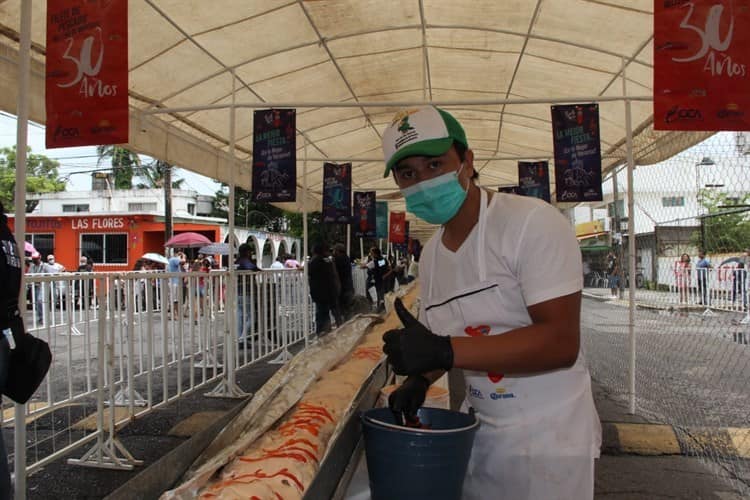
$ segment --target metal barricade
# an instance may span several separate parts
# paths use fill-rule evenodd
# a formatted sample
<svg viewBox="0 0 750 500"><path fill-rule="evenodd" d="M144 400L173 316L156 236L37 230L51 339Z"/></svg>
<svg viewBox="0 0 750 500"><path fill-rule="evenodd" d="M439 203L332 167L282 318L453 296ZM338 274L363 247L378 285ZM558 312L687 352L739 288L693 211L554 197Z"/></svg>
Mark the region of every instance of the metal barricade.
<svg viewBox="0 0 750 500"><path fill-rule="evenodd" d="M27 274L28 291L25 323L29 332L47 341L53 353L53 362L48 376L24 409L25 425L15 423L12 401L3 400L2 424L24 434L26 465L25 473L29 474L78 448L91 445L80 458L68 460L72 464L128 470L139 463L117 439L117 430L121 424L189 393L232 378L236 369L276 356L275 362L284 362L291 358L290 347L305 338L303 315L307 285L301 270L237 272L237 285L243 296L227 290L229 273L225 271L174 273L155 271L140 271L116 273ZM235 311L250 319L242 340ZM308 320L308 335L314 330L314 321ZM315 317L311 306L307 312L310 318ZM10 452L9 458L15 460L16 453ZM228 354L234 362L227 363Z"/></svg>

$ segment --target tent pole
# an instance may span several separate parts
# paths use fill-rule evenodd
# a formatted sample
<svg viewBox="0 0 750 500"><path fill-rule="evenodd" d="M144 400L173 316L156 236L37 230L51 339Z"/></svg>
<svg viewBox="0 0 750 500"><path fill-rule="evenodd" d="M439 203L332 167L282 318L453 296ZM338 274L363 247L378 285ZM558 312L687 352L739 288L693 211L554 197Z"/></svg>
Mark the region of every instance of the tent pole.
<svg viewBox="0 0 750 500"><path fill-rule="evenodd" d="M224 368L224 375L218 386L206 395L214 397L220 397L243 398L251 395L243 391L236 383L235 373L237 360L235 354L238 344L238 328L236 310L239 306L237 302L238 293L236 269L232 260L234 256L235 224L235 167L236 109L234 105L236 92L236 75L232 71L232 104L230 111L229 174L228 227L230 256L229 254L228 289L226 294L224 340L225 361Z"/></svg>
<svg viewBox="0 0 750 500"><path fill-rule="evenodd" d="M473 100L434 100L421 102L409 101L359 101L343 102L339 101L303 102L250 102L236 103L235 108L357 108L401 108L428 105L441 107L454 106L487 106L507 104L553 104L561 102L572 103L586 103L594 101L598 102L637 101L652 102L653 95L628 96L609 96L595 95L593 96L566 96L535 98L481 99ZM143 112L144 115L179 113L224 109L230 107L230 104L212 104L210 105L188 106L149 109Z"/></svg>
<svg viewBox="0 0 750 500"><path fill-rule="evenodd" d="M29 96L30 66L31 25L32 15L32 0L23 0L21 4L19 61L18 76L16 157L16 169L14 229L17 242L17 252L21 259L21 265L24 266L26 218L25 214L27 163L27 142L29 107L28 100ZM17 424L25 422L25 405L15 403L14 408L14 420L15 424L14 441L14 458L15 500L26 500L26 439L25 426ZM25 286L24 272L21 276L18 306L23 316L26 307Z"/></svg>
<svg viewBox="0 0 750 500"><path fill-rule="evenodd" d="M301 133L303 140L303 189L302 196L303 232L303 250L302 254L303 274L303 283L304 287L303 294L303 325L305 344L306 349L309 344L309 292L308 277L309 273L307 257L308 253L308 232L307 209L308 180L307 177L307 140L305 135Z"/></svg>
<svg viewBox="0 0 750 500"><path fill-rule="evenodd" d="M627 192L628 214L628 256L629 298L628 330L629 338L629 412L634 415L636 411L636 347L635 324L636 260L634 201L634 194L633 177L634 163L631 116L631 104L630 100L625 100L626 142L627 164ZM623 95L627 96L626 69L627 62L623 58L621 71Z"/></svg>

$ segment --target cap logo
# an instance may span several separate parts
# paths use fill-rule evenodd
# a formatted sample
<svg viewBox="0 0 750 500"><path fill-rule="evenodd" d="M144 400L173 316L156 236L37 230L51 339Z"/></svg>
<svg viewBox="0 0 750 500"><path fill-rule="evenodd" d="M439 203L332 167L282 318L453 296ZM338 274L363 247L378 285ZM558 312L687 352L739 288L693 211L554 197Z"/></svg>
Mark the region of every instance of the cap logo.
<svg viewBox="0 0 750 500"><path fill-rule="evenodd" d="M419 134L409 122L410 115L418 111L418 109L413 109L409 110L406 110L397 114L394 118L392 125L396 125L398 123L397 129L401 134L395 139L394 148L397 150L406 143L414 141L419 138Z"/></svg>

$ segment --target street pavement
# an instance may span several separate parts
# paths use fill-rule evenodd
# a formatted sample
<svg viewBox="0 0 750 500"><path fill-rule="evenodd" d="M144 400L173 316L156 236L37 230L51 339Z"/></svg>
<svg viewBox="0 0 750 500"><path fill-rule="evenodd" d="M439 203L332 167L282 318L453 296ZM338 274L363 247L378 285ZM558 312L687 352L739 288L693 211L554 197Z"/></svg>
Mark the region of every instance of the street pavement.
<svg viewBox="0 0 750 500"><path fill-rule="evenodd" d="M697 449L690 430L747 426L748 418L746 392L739 389L747 379L750 363L744 363L749 348L721 335L717 320L696 319L698 312L684 316L641 310L648 322L638 316L640 348L650 353L639 353L638 410L635 415L629 413L627 401L627 302L606 300L589 290L583 306L582 339L592 373L595 400L603 428L602 456L596 463L595 499L728 499L750 498L749 482L742 474L747 468L747 450L738 445L733 451L727 447L718 459ZM142 483L147 480L145 470L153 469L179 446L187 442L210 422L214 422L241 404L242 400L207 398L200 391L181 398L130 423L119 432L119 437L127 449L145 464L132 471L114 471L68 465L64 460L55 461L28 478L28 499L85 498L104 498L124 485ZM237 383L245 391L257 390L279 367L261 362L237 372ZM713 363L722 362L723 369L696 369L695 357L708 356ZM675 377L669 378L675 368L696 377L681 384ZM72 456L80 456L88 447L73 451ZM735 388L734 393L718 389ZM129 495L121 498L149 498ZM725 479L734 475L734 483ZM720 358L709 357L718 352ZM727 364L734 371L726 372Z"/></svg>

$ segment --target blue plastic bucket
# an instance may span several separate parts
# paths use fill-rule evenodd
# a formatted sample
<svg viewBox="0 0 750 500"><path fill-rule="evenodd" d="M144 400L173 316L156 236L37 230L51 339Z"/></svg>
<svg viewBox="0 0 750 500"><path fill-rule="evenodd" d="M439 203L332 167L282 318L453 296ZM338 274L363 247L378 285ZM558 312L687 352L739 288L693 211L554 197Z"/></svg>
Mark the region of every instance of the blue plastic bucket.
<svg viewBox="0 0 750 500"><path fill-rule="evenodd" d="M392 411L388 408L376 408L363 412L362 419L367 465L372 500L460 500L465 476L475 434L479 424L474 415L436 408L421 408L418 413L421 423L429 428L415 429L397 425Z"/></svg>

